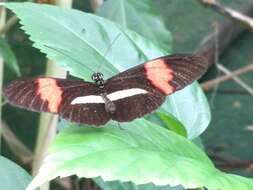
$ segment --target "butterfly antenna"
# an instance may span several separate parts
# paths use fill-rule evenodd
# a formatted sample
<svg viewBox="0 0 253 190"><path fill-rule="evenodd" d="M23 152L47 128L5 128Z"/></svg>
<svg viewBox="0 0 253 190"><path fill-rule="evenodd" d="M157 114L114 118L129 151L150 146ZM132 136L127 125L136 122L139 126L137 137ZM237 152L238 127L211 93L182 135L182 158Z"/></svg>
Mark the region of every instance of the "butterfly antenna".
<svg viewBox="0 0 253 190"><path fill-rule="evenodd" d="M103 56L106 57L106 56L109 52L111 49L111 48L113 45L121 35L121 33L117 34L117 35L113 40L106 50ZM98 65L97 70L97 72L99 72L103 64L103 62L102 62Z"/></svg>
<svg viewBox="0 0 253 190"><path fill-rule="evenodd" d="M117 122L118 127L120 130L124 130L126 129L122 128L119 122Z"/></svg>
<svg viewBox="0 0 253 190"><path fill-rule="evenodd" d="M55 51L56 51L61 54L67 57L68 57L81 66L83 66L83 63L72 57L64 53L59 49L51 46L45 45L44 46L46 47ZM86 66L87 69L93 72L94 71L90 68Z"/></svg>

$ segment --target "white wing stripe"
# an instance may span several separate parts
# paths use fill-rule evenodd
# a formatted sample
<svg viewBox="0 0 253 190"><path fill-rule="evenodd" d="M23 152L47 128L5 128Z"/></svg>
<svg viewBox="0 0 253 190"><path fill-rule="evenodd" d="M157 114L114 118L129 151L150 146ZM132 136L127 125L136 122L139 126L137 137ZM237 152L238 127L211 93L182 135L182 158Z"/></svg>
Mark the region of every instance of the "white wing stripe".
<svg viewBox="0 0 253 190"><path fill-rule="evenodd" d="M144 94L148 93L149 92L143 89L137 88L130 88L132 89L121 90L108 94L107 97L109 100L114 101L125 98L130 97L135 95ZM89 95L87 96L81 96L76 98L72 100L71 104L79 104L96 103L105 103L104 99L101 96L97 95Z"/></svg>
<svg viewBox="0 0 253 190"><path fill-rule="evenodd" d="M87 96L81 96L76 98L72 100L71 104L80 104L95 103L105 103L105 102L101 96L95 95L89 95Z"/></svg>
<svg viewBox="0 0 253 190"><path fill-rule="evenodd" d="M129 89L117 91L107 95L108 99L111 99L109 100L114 101L128 97L130 97L136 95L149 93L147 91L139 88L131 88L133 89Z"/></svg>

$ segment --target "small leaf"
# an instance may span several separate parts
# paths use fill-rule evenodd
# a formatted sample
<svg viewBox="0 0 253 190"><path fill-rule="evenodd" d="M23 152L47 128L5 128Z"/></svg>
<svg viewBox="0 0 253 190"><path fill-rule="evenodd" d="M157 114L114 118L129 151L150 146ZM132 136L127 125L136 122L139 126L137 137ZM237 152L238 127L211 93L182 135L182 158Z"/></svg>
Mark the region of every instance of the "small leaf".
<svg viewBox="0 0 253 190"><path fill-rule="evenodd" d="M106 18L120 24L125 27L135 31L153 42L153 43L169 52L171 51L171 36L170 32L166 29L160 14L155 5L153 0L144 0L140 1L132 0L109 0L104 3L96 13L98 15Z"/></svg>
<svg viewBox="0 0 253 190"><path fill-rule="evenodd" d="M158 111L165 112L167 112L177 118L185 127L187 131L187 136L190 140L191 139L198 137L201 133L203 133L208 126L211 120L211 115L209 107L208 102L205 95L197 82L194 82L193 84L186 87L182 90L178 91L171 95L170 95L168 99L162 106Z"/></svg>
<svg viewBox="0 0 253 190"><path fill-rule="evenodd" d="M4 60L6 64L6 66L10 68L13 71L19 76L21 76L20 70L17 61L15 54L14 54L6 40L4 38L0 37L0 55Z"/></svg>
<svg viewBox="0 0 253 190"><path fill-rule="evenodd" d="M63 177L75 174L80 177L92 178L100 176L107 181L119 180L123 182L127 181L131 181L137 184L153 183L159 186L166 185L176 186L180 184L187 188L196 188L205 186L211 189L216 189L227 190L236 189L251 190L253 187L253 180L234 175L224 173L217 170L213 165L209 158L193 143L183 137L150 122L141 119L127 124L122 124L123 130L118 129L116 125L111 125L110 128L95 128L87 127L83 128L72 125L57 136L50 149L49 154L46 158L44 164L41 168L39 173L34 179L27 190L31 190L45 182L58 176Z"/></svg>
<svg viewBox="0 0 253 190"><path fill-rule="evenodd" d="M0 184L1 190L24 190L27 186L31 180L32 178L26 171L19 166L5 158L1 156L0 157Z"/></svg>
<svg viewBox="0 0 253 190"><path fill-rule="evenodd" d="M182 125L180 121L179 121L174 117L170 115L165 114L161 112L156 112L156 113L161 120L163 121L167 128L168 128L178 134L182 136L187 137L187 132L183 125Z"/></svg>

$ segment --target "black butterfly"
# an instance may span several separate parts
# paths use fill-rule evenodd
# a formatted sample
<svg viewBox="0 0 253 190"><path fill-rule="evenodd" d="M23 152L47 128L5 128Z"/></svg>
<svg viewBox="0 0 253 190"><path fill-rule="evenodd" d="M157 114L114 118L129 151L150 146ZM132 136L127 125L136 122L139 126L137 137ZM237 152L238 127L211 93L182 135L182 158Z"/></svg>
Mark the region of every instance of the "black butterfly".
<svg viewBox="0 0 253 190"><path fill-rule="evenodd" d="M5 96L11 104L34 111L39 111L57 113L62 117L71 121L84 124L89 124L99 126L104 124L111 119L121 122L127 122L143 116L155 110L164 102L166 97L174 92L183 88L201 77L207 69L208 65L203 57L191 54L178 54L158 58L144 63L116 75L109 79L104 81L102 73L93 73L92 78L93 82L86 82L82 80L75 80L41 77L14 81L5 88L4 92Z"/></svg>

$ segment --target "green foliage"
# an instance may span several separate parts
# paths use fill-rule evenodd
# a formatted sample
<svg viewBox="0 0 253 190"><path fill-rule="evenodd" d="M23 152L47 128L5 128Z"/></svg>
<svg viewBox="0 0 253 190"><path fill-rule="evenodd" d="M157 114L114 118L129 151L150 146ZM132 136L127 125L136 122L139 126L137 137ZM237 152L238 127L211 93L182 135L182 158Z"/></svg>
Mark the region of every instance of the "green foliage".
<svg viewBox="0 0 253 190"><path fill-rule="evenodd" d="M0 37L0 56L2 56L2 57L5 61L7 67L8 67L19 76L21 75L18 63L17 64L17 60L15 55L11 49L9 45L4 38Z"/></svg>
<svg viewBox="0 0 253 190"><path fill-rule="evenodd" d="M155 5L153 0L144 0L140 1L132 0L120 0L116 1L114 0L106 1L96 13L101 16L120 24L124 27L135 31L150 40L158 46L170 52L171 50L171 37L170 32L166 29L162 20L160 14Z"/></svg>
<svg viewBox="0 0 253 190"><path fill-rule="evenodd" d="M169 184L173 186L180 184L187 188L195 188L205 186L211 189L218 189L225 190L238 189L249 190L253 188L253 180L241 177L223 173L217 170L206 155L192 142L174 133L147 121L141 120L136 120L128 124L122 124L123 130L117 128L117 125L112 125L108 128L97 129L88 127L79 127L73 124L57 136L39 173L30 185L29 190L41 184L58 176L64 177L75 174L81 177L93 177L100 176L107 181L113 180L132 181L137 184L143 184L152 182L158 185L165 185Z"/></svg>
<svg viewBox="0 0 253 190"><path fill-rule="evenodd" d="M153 183L157 185L177 185L181 184L187 188L192 188L206 186L211 189L222 189L227 190L232 188L248 190L253 187L252 180L219 172L213 165L209 159L196 145L184 138L143 119L139 119L127 124L122 124L124 130L116 129L112 121L106 128L96 129L86 126L82 128L72 125L58 136L52 146L48 157L38 176L34 180L30 186L31 189L46 181L59 176L67 176L75 174L81 177L92 177L101 176L106 180L132 181L137 184L148 183ZM15 12L21 20L22 27L34 42L34 46L38 48L50 58L56 61L73 75L88 80L93 72L101 65L101 70L107 77L147 60L167 54L164 50L136 33L100 17L93 15L73 10L62 9L46 5L38 5L30 3L9 3L5 5ZM204 95L196 82L185 89L170 96L160 110L164 113L169 112L182 122L186 129L189 138L194 138L203 132L209 123L210 119L210 112ZM168 115L162 119L169 124L168 119L172 119L169 125L180 126L178 122ZM130 7L134 5L137 11L140 4L133 3ZM116 39L108 52L104 57L111 43Z"/></svg>
<svg viewBox="0 0 253 190"><path fill-rule="evenodd" d="M26 171L19 166L12 162L1 156L0 157L0 180L1 178L0 183L1 190L24 190L30 182L32 178Z"/></svg>

